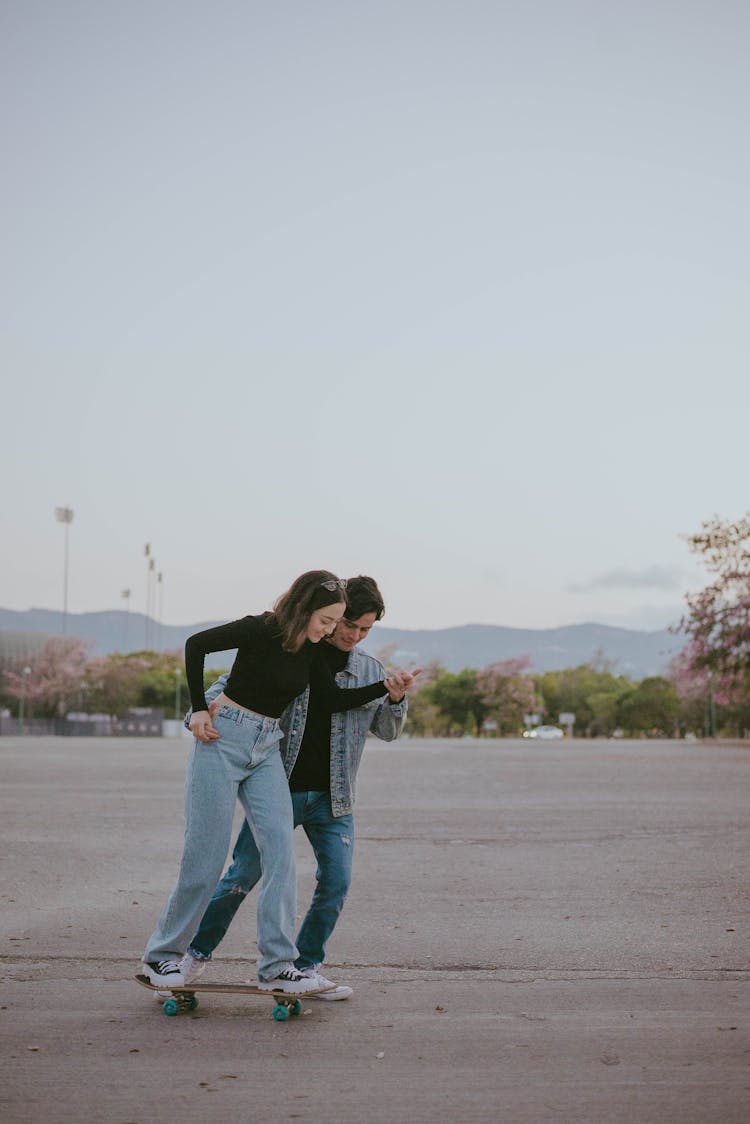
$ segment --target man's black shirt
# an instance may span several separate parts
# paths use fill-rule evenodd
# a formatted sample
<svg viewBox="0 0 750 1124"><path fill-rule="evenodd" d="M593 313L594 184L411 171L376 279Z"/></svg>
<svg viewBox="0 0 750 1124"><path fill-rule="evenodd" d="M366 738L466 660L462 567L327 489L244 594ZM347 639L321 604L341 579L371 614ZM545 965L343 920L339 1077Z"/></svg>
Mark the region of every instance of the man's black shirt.
<svg viewBox="0 0 750 1124"><path fill-rule="evenodd" d="M300 748L289 782L291 791L330 791L330 759L331 713L322 706L314 684L311 685L305 729ZM321 641L319 651L334 676L348 664L348 653L342 651L326 641Z"/></svg>

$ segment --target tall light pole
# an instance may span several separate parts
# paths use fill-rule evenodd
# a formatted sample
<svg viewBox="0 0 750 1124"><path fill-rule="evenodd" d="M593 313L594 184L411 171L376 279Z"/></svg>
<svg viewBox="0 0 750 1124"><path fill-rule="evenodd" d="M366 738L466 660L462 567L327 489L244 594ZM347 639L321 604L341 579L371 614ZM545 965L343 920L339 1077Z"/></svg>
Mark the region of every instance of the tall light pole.
<svg viewBox="0 0 750 1124"><path fill-rule="evenodd" d="M22 692L19 699L18 728L19 737L24 734L24 722L25 700L27 687L28 677L31 673L31 668L27 666L22 669Z"/></svg>
<svg viewBox="0 0 750 1124"><path fill-rule="evenodd" d="M126 602L126 607L124 629L124 633L123 654L127 654L129 616L129 607L131 594L132 590L128 588L122 591L121 596Z"/></svg>
<svg viewBox="0 0 750 1124"><path fill-rule="evenodd" d="M146 560L146 604L145 627L145 641L144 646L145 650L149 650L149 637L150 635L149 618L151 606L151 573L154 567L154 560L151 554L151 543L146 543L144 549L144 553Z"/></svg>
<svg viewBox="0 0 750 1124"><path fill-rule="evenodd" d="M69 540L69 528L74 516L74 512L72 508L66 507L59 507L55 509L55 516L57 520L65 525L64 568L64 588L62 632L65 634L67 630L68 596Z"/></svg>
<svg viewBox="0 0 750 1124"><path fill-rule="evenodd" d="M149 650L154 650L155 640L154 636L155 630L155 623L154 619L155 607L155 603L154 574L156 562L153 556L149 560L148 587L149 617Z"/></svg>
<svg viewBox="0 0 750 1124"><path fill-rule="evenodd" d="M157 639L156 643L158 652L162 646L162 633L163 611L163 575L161 571L157 575L158 597L158 610Z"/></svg>

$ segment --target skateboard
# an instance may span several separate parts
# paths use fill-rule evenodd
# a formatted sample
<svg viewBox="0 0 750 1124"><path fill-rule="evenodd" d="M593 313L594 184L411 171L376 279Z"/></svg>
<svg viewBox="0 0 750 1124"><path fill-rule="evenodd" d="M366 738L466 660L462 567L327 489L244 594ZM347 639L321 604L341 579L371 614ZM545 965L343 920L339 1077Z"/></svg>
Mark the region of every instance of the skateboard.
<svg viewBox="0 0 750 1124"><path fill-rule="evenodd" d="M271 1017L278 1021L285 1021L291 1016L300 1015L302 1008L301 999L309 995L315 995L332 988L322 988L308 991L299 996L285 992L264 990L250 984L228 983L195 983L179 987L169 987L163 984L153 985L145 975L137 974L134 979L142 986L154 992L170 992L162 1005L162 1010L166 1016L174 1016L181 1012L195 1010L199 1004L195 992L222 994L240 994L272 998L275 1002Z"/></svg>

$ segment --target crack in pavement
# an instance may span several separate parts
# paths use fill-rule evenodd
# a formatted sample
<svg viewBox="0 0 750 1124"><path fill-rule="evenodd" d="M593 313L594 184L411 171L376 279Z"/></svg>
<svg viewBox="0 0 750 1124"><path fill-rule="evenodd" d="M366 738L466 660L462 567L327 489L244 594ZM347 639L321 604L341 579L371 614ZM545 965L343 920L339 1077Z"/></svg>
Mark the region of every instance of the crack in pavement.
<svg viewBox="0 0 750 1124"><path fill-rule="evenodd" d="M331 970L338 973L392 973L399 982L428 982L436 978L462 980L472 979L484 982L531 982L538 980L553 982L614 981L750 981L750 969L726 966L657 971L642 971L612 967L599 969L587 967L556 967L537 965L437 964L426 967L392 963L358 963L330 964ZM45 968L87 965L123 966L127 973L115 979L130 979L137 966L137 958L118 956L97 956L89 954L73 958L61 955L23 956L1 956L0 963L10 969L43 972ZM231 977L254 971L255 962L227 958L220 961L222 974ZM5 982L22 982L19 976L14 978L9 974ZM41 977L27 976L26 983Z"/></svg>

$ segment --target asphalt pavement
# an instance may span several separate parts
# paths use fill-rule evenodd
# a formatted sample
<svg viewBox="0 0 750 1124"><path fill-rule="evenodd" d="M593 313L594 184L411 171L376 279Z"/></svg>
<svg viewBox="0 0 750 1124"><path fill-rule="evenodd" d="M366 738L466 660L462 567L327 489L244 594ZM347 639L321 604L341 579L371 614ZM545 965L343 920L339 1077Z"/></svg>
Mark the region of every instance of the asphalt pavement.
<svg viewBox="0 0 750 1124"><path fill-rule="evenodd" d="M270 1000L231 995L203 996L196 1011L169 1018L133 979L143 947L175 878L182 838L182 790L189 739L4 738L0 739L0 865L2 869L2 983L0 991L0 1114L4 1123L166 1124L175 1121L289 1121L376 1124L432 1122L745 1122L750 1118L750 1000L748 857L750 853L750 744L625 741L404 740L390 745L369 741L358 785L354 886L328 950L327 975L354 987L354 997L338 1004L306 999L301 1017L277 1024ZM207 980L255 980L255 918L251 896L218 951ZM312 892L315 866L305 836L298 830L299 910L302 915Z"/></svg>

